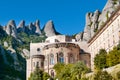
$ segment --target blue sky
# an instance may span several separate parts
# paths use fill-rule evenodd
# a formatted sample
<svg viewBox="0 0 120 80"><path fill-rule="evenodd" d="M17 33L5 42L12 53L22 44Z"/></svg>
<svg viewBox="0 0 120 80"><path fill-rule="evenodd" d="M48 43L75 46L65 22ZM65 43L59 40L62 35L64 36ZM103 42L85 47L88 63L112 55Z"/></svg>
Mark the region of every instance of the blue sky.
<svg viewBox="0 0 120 80"><path fill-rule="evenodd" d="M57 31L63 34L66 34L71 35L83 31L85 24L85 16L87 12L93 12L97 9L101 11L105 5L107 0L100 0L102 1L96 0L0 0L0 24L3 25L7 24L8 22L8 21L12 19L16 21L16 24L22 20L25 20L27 24L31 22L33 22L37 19L39 19L41 23L40 25L42 29L44 25L48 20L53 20L55 27Z"/></svg>

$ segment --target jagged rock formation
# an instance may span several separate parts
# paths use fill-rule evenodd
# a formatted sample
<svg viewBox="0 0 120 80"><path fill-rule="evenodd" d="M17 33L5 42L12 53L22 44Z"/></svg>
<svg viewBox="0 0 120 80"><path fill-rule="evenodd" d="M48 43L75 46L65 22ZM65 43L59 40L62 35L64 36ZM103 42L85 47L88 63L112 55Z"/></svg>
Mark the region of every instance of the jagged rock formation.
<svg viewBox="0 0 120 80"><path fill-rule="evenodd" d="M10 20L5 29L7 34L12 36L16 38L17 38L17 34L16 25L14 20Z"/></svg>
<svg viewBox="0 0 120 80"><path fill-rule="evenodd" d="M18 37L18 33L24 32L25 33L29 35L34 35L35 34L39 35L46 34L47 37L52 36L59 34L61 33L56 32L55 28L54 27L53 21L49 20L51 21L48 21L43 29L44 30L41 30L40 25L40 21L39 20L35 20L37 21L33 23L32 22L28 25L25 25L25 21L23 20L21 21L17 27L16 28L16 24L14 20L10 20L7 25L3 27L3 26L0 25L0 36L2 37L6 35L8 35L12 36L17 39Z"/></svg>
<svg viewBox="0 0 120 80"><path fill-rule="evenodd" d="M34 34L36 30L36 28L33 24L32 22L28 25L29 31L30 34Z"/></svg>
<svg viewBox="0 0 120 80"><path fill-rule="evenodd" d="M56 35L55 32L56 32L54 26L53 21L51 20L47 22L44 28L44 33L45 31L46 36L48 36L48 37Z"/></svg>
<svg viewBox="0 0 120 80"><path fill-rule="evenodd" d="M25 32L25 21L23 19L19 24L17 28L17 31L20 32Z"/></svg>
<svg viewBox="0 0 120 80"><path fill-rule="evenodd" d="M100 13L100 17L98 21L99 22L99 26L100 26L104 24L108 19L111 15L117 8L120 4L120 0L108 0L104 8L103 9L101 15ZM99 28L100 28L101 27L99 27Z"/></svg>
<svg viewBox="0 0 120 80"><path fill-rule="evenodd" d="M87 13L86 16L86 25L84 29L83 38L84 41L86 41L90 39L91 37L91 27L90 27L92 23L91 19L92 17L92 13Z"/></svg>
<svg viewBox="0 0 120 80"><path fill-rule="evenodd" d="M37 19L34 25L36 26L36 31L34 32L40 35L41 34L40 25L40 21L38 20Z"/></svg>
<svg viewBox="0 0 120 80"><path fill-rule="evenodd" d="M114 12L118 7L120 4L120 0L108 0L105 6L102 11L101 13L99 10L97 10L93 13L87 13L86 16L86 23L83 34L83 37L82 37L78 40L83 41L89 41L89 38L90 40L93 36L101 27L109 18ZM78 34L77 36L80 35L82 34Z"/></svg>

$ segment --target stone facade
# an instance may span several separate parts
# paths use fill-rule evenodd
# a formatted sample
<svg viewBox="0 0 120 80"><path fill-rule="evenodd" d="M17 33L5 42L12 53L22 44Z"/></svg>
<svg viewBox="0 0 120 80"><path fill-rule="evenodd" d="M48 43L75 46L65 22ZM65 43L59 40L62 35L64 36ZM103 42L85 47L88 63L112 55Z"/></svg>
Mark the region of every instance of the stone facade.
<svg viewBox="0 0 120 80"><path fill-rule="evenodd" d="M30 57L31 58L27 59L27 80L28 80L28 77L30 77L30 73L34 71L35 67L37 66L41 69L48 73L49 73L53 78L55 74L55 70L53 68L54 65L59 62L67 64L70 63L75 63L80 60L84 62L89 68L90 66L90 54L88 53L82 52L79 45L78 44L73 38L68 36L63 35L60 35L56 36L48 37L44 43L30 43Z"/></svg>

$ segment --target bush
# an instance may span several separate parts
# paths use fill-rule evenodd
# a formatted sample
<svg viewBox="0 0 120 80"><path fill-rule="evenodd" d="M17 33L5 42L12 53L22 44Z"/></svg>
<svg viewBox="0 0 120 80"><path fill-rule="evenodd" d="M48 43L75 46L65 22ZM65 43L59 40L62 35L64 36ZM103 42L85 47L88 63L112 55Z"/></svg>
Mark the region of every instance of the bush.
<svg viewBox="0 0 120 80"><path fill-rule="evenodd" d="M96 55L94 59L94 62L95 68L100 69L106 68L107 66L106 62L106 58L107 52L103 49L102 49L98 52L100 53Z"/></svg>
<svg viewBox="0 0 120 80"><path fill-rule="evenodd" d="M107 64L109 67L114 66L115 66L115 65L120 63L120 49L119 51L117 47L114 47L113 50L111 50L107 56Z"/></svg>

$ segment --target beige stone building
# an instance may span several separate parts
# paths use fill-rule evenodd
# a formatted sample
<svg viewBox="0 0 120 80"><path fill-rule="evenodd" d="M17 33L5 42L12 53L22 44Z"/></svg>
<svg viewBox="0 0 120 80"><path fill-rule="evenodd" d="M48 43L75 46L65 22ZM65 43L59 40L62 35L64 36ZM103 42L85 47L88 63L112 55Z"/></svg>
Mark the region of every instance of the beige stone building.
<svg viewBox="0 0 120 80"><path fill-rule="evenodd" d="M91 68L94 69L94 58L97 53L98 55L99 50L101 49L105 49L107 52L111 50L115 46L119 43L120 39L120 8L117 10L116 11L109 19L102 27L101 25L101 29L88 41L88 46L89 52L91 55Z"/></svg>
<svg viewBox="0 0 120 80"><path fill-rule="evenodd" d="M31 58L27 59L27 72L26 70L27 74L27 80L29 76L30 78L30 73L33 72L36 66L37 65L41 70L42 68L45 72L49 73L53 78L55 74L55 72L53 68L54 65L59 62L62 63L68 64L69 63L74 63L80 60L84 62L89 68L90 66L90 54L82 51L80 48L80 47L76 41L72 37L63 35L59 35L55 36L49 37L44 41L46 42L40 43L30 43L30 57Z"/></svg>

